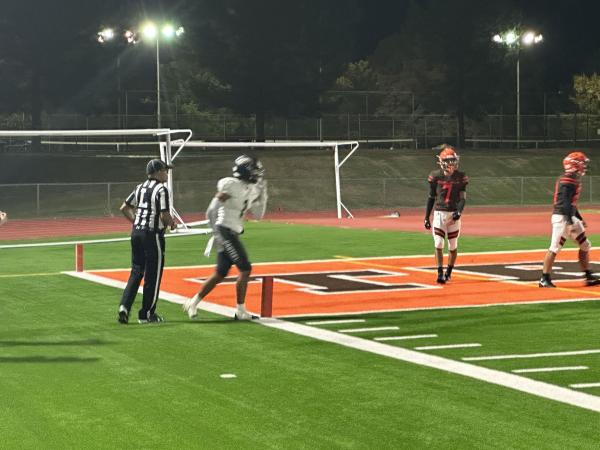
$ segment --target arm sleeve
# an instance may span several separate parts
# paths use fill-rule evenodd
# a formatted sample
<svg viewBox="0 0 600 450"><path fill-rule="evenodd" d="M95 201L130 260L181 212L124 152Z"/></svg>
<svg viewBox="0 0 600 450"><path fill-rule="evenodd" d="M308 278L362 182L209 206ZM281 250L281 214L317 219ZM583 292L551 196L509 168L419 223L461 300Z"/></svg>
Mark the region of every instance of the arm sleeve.
<svg viewBox="0 0 600 450"><path fill-rule="evenodd" d="M464 197L461 197L457 204L457 211L462 214L463 211L465 206L466 200Z"/></svg>
<svg viewBox="0 0 600 450"><path fill-rule="evenodd" d="M575 194L576 189L574 185L569 183L564 183L560 185L560 190L562 202L561 214L570 218L575 214L576 208L572 203L573 197Z"/></svg>
<svg viewBox="0 0 600 450"><path fill-rule="evenodd" d="M427 201L426 208L425 218L428 220L435 204L436 190L437 183L432 175L429 175L428 179L429 185L429 193Z"/></svg>
<svg viewBox="0 0 600 450"><path fill-rule="evenodd" d="M259 220L263 218L266 211L267 203L268 200L267 185L266 181L262 181L256 185L253 194L253 198L249 210L253 217Z"/></svg>

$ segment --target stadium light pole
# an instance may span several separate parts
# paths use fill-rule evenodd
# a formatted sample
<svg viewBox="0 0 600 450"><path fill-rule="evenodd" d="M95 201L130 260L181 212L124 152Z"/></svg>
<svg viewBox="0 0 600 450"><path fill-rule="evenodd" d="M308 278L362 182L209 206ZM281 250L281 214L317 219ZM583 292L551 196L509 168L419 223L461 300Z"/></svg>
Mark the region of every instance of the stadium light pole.
<svg viewBox="0 0 600 450"><path fill-rule="evenodd" d="M495 43L505 45L516 51L516 128L517 146L520 147L521 133L520 95L520 57L521 45L526 47L541 43L543 39L543 36L532 31L528 31L520 32L516 30L510 30L503 33L494 35L492 39Z"/></svg>
<svg viewBox="0 0 600 450"><path fill-rule="evenodd" d="M166 23L159 26L152 22L148 22L142 26L142 34L146 39L155 41L156 51L156 78L157 108L157 128L161 128L161 108L160 85L160 47L161 37L167 41L175 37L181 36L184 32L184 28L180 26L176 29L172 24Z"/></svg>

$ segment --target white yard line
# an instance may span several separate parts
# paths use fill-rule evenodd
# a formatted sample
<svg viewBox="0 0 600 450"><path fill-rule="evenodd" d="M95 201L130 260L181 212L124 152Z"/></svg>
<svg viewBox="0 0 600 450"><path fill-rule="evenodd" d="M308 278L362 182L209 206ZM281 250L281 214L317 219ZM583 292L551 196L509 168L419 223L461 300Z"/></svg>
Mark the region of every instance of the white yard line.
<svg viewBox="0 0 600 450"><path fill-rule="evenodd" d="M467 361L477 361L494 360L517 359L523 359L544 357L563 356L573 356L591 354L595 354L600 353L600 349L591 349L593 350L570 351L543 353L522 354L502 355L482 356L476 357L464 357L460 360Z"/></svg>
<svg viewBox="0 0 600 450"><path fill-rule="evenodd" d="M600 413L600 397L527 378L521 376L461 362L434 355L419 352L358 337L309 326L303 324L284 321L272 318L264 318L253 323L315 339L415 364L436 369L524 392L544 398L575 406ZM125 282L116 282L105 278L84 273L70 272L66 274L83 279L121 288L125 286ZM236 309L208 303L203 301L199 304L200 309L231 317ZM162 293L161 298L179 304L188 299L180 295L169 293Z"/></svg>
<svg viewBox="0 0 600 450"><path fill-rule="evenodd" d="M575 389L578 389L599 387L600 387L600 382L596 382L598 383L590 383L576 384L572 384L568 386Z"/></svg>
<svg viewBox="0 0 600 450"><path fill-rule="evenodd" d="M384 331L388 331L397 330L400 328L396 326L385 326L383 327L377 327L363 328L347 329L337 330L341 333L361 333L365 332Z"/></svg>
<svg viewBox="0 0 600 450"><path fill-rule="evenodd" d="M439 336L436 334L424 334L422 335L413 335L397 336L381 337L377 337L373 339L376 341L385 341L406 340L416 339L431 338L435 338Z"/></svg>
<svg viewBox="0 0 600 450"><path fill-rule="evenodd" d="M539 368L523 369L519 369L511 370L512 373L529 373L546 372L569 371L586 370L590 368L586 366L563 366L561 367L553 367Z"/></svg>
<svg viewBox="0 0 600 450"><path fill-rule="evenodd" d="M306 325L321 325L338 324L359 323L364 323L366 319L342 319L338 320L331 320L313 321L305 322Z"/></svg>
<svg viewBox="0 0 600 450"><path fill-rule="evenodd" d="M481 347L481 343L464 343L462 344L439 345L431 346L429 346L415 347L415 350L428 350L449 349L464 348Z"/></svg>

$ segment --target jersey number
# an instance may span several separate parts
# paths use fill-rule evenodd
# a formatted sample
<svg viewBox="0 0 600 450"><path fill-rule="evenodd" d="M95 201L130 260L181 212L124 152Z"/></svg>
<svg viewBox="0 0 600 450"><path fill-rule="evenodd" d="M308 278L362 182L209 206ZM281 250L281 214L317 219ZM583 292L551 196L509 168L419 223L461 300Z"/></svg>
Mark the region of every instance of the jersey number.
<svg viewBox="0 0 600 450"><path fill-rule="evenodd" d="M140 192L140 200L139 207L143 208L147 208L148 206L148 204L145 197L146 197L147 188L142 188Z"/></svg>
<svg viewBox="0 0 600 450"><path fill-rule="evenodd" d="M442 193L444 196L444 201L446 204L449 203L450 198L453 187L453 183L451 182L445 182L443 183L442 184ZM445 190L445 195L444 193Z"/></svg>

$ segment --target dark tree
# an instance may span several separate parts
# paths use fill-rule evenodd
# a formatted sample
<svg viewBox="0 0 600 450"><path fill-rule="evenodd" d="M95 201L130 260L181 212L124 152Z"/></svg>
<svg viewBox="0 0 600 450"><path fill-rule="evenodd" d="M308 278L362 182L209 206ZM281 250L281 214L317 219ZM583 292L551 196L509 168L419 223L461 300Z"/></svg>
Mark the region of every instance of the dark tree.
<svg viewBox="0 0 600 450"><path fill-rule="evenodd" d="M194 15L200 20L194 31L195 41L202 62L228 89L226 102L234 111L244 114L256 114L257 139L264 140L264 123L266 114L281 114L289 116L319 113L320 93L332 83L353 50L353 25L357 20L358 8L353 0L345 2L342 9L335 0L311 0L300 2L276 0L207 0L197 5Z"/></svg>

